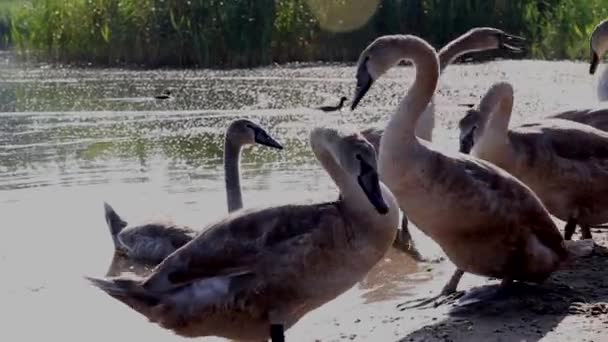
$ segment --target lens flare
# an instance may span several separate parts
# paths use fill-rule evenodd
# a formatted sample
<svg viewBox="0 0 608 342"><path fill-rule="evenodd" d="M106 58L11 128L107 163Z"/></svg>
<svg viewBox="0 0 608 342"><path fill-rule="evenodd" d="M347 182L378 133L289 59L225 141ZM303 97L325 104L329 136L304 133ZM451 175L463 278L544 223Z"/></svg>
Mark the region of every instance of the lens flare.
<svg viewBox="0 0 608 342"><path fill-rule="evenodd" d="M310 9L318 21L321 28L327 31L336 32L346 32L355 30L360 28L366 24L376 11L380 0L307 0Z"/></svg>

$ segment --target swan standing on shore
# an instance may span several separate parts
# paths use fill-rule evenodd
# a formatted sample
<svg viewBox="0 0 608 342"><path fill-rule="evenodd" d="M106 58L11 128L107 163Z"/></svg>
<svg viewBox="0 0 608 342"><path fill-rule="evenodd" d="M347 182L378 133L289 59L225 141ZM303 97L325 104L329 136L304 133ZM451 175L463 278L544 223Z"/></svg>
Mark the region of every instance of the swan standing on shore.
<svg viewBox="0 0 608 342"><path fill-rule="evenodd" d="M156 264L180 247L192 240L198 232L187 227L165 222L156 222L130 227L116 212L109 204L104 203L105 218L111 233L116 251L125 254L127 257ZM263 128L249 120L240 119L232 122L227 129L224 142L224 168L228 211L232 212L243 207L240 180L240 173L239 168L241 151L244 145L258 144L278 149L282 149L281 145L266 132Z"/></svg>
<svg viewBox="0 0 608 342"><path fill-rule="evenodd" d="M443 47L439 52L440 74L452 63L458 58L468 53L485 51L499 49L515 52L522 52L521 45L525 42L524 38L510 34L496 28L484 27L480 27L471 29L464 34L453 40ZM406 213L404 213L401 226L397 238L394 245L409 254L418 260L425 260L415 246L411 237L408 226L408 222ZM416 136L427 141L431 141L434 127L435 106L432 99L431 103L427 106L418 122L416 129ZM379 151L380 140L385 130L377 128L368 128L361 133L373 144L377 151ZM353 108L359 104L357 99L357 103L353 103Z"/></svg>
<svg viewBox="0 0 608 342"><path fill-rule="evenodd" d="M566 260L569 254L562 237L540 200L526 185L503 170L485 161L459 153L449 155L439 151L430 143L416 137L415 131L419 118L431 100L435 92L439 75L439 61L435 50L423 40L414 36L395 35L378 38L363 51L358 62L357 85L354 100L355 105L366 93L373 83L389 69L402 60L410 60L416 68L416 76L413 84L389 120L381 140L378 163L380 176L398 200L399 205L422 231L436 241L457 268L452 277L444 287L441 294L446 295L456 291L457 285L464 272L502 279L505 286L514 280L536 282L542 282ZM507 109L507 102L501 109Z"/></svg>
<svg viewBox="0 0 608 342"><path fill-rule="evenodd" d="M541 200L551 214L566 222L564 238L570 240L577 224L581 225L583 239L591 239L590 226L608 222L608 168L608 133L577 122L560 119L547 119L510 129L508 128L513 104L513 88L509 83L501 82L492 86L484 96L480 103L478 126L474 132L472 155L488 161L511 173L531 188Z"/></svg>
<svg viewBox="0 0 608 342"><path fill-rule="evenodd" d="M309 205L287 205L255 210L241 210L209 226L193 240L168 257L145 279L116 278L112 279L90 279L93 284L158 324L182 336L193 337L214 335L237 340L264 340L270 337L273 342L284 341L284 330L290 327L308 312L335 298L355 285L386 253L394 239L399 221L399 209L395 199L387 187L379 182L374 147L358 133L346 134L333 129L317 128L310 134L310 143L317 158L339 188L341 196L339 201Z"/></svg>

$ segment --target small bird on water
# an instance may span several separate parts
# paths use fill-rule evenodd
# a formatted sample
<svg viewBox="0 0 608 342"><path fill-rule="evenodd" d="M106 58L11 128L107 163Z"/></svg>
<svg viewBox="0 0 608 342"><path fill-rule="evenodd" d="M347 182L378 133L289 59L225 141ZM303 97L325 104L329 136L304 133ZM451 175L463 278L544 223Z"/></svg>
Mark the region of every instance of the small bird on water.
<svg viewBox="0 0 608 342"><path fill-rule="evenodd" d="M161 94L155 95L154 98L158 100L163 100L171 98L171 92L168 90L164 90Z"/></svg>
<svg viewBox="0 0 608 342"><path fill-rule="evenodd" d="M317 107L317 109L318 109L325 112L329 112L341 110L344 104L344 102L348 100L347 97L343 96L342 96L338 105L334 106L325 106Z"/></svg>

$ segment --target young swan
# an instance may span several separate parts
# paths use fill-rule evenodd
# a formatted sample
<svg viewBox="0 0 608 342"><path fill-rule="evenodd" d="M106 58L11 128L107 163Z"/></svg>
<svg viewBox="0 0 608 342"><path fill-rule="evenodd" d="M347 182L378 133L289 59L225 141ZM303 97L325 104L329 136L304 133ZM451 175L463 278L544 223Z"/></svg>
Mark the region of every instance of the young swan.
<svg viewBox="0 0 608 342"><path fill-rule="evenodd" d="M598 24L595 28L591 36L590 43L591 51L590 74L595 74L601 59L608 50L608 19ZM597 95L599 101L608 101L608 68L604 68L597 85Z"/></svg>
<svg viewBox="0 0 608 342"><path fill-rule="evenodd" d="M498 29L489 27L478 27L470 30L453 40L446 45L439 51L440 69L440 74L452 63L460 57L468 53L488 51L497 49L515 52L519 52L523 51L521 47L525 41L524 38L510 34ZM432 132L434 128L434 121L435 109L432 101L422 114L416 129L416 134L418 137L428 141L432 141ZM379 147L380 139L383 133L383 129L371 128L361 132L375 146L377 151ZM351 106L352 109L356 108L361 98L354 100Z"/></svg>
<svg viewBox="0 0 608 342"><path fill-rule="evenodd" d="M515 52L522 52L521 45L525 42L524 38L512 35L496 28L484 27L479 27L470 30L450 42L439 51L440 73L444 71L449 65L462 55L469 53L498 49ZM431 101L421 116L416 129L416 135L421 138L431 142L434 123L435 110L434 103ZM418 251L414 244L408 229L408 223L406 215L404 214L400 232L397 239L395 245L418 260L425 260ZM379 151L380 140L384 131L383 129L373 128L369 128L361 132L373 145ZM357 103L353 102L353 108L356 107L360 99L356 99Z"/></svg>
<svg viewBox="0 0 608 342"><path fill-rule="evenodd" d="M592 109L569 110L550 115L545 118L549 119L562 119L577 122L594 127L603 131L608 131L608 108L598 108ZM460 152L469 154L474 144L475 132L481 124L482 116L481 117L481 109L469 109L464 117L459 122L460 138Z"/></svg>
<svg viewBox="0 0 608 342"><path fill-rule="evenodd" d="M357 133L347 135L332 129L318 128L311 131L310 142L315 155L340 189L341 199L335 202L306 205L288 205L255 210L242 210L212 224L193 240L172 254L159 265L147 279L135 280L120 278L103 280L91 279L94 285L141 313L152 321L183 336L193 337L213 335L238 340L261 340L284 341L283 331L297 322L303 315L333 299L353 286L384 256L394 239L399 219L398 206L391 192L378 180L375 152L372 145Z"/></svg>
<svg viewBox="0 0 608 342"><path fill-rule="evenodd" d="M565 229L565 239L570 240L577 223L582 226L584 239L591 239L590 226L608 222L608 200L605 195L608 190L608 171L605 166L608 162L608 133L580 123L559 119L547 119L508 130L513 102L513 89L510 84L502 82L493 85L482 99L479 112L479 126L475 131L472 155L491 162L509 172L526 184L536 193L551 214L567 222Z"/></svg>
<svg viewBox="0 0 608 342"><path fill-rule="evenodd" d="M196 235L197 231L184 226L177 226L170 223L156 222L126 228L128 224L121 218L109 204L104 203L106 221L110 230L116 250L130 258L157 264L174 251L188 242ZM249 120L241 119L232 122L226 131L224 147L224 166L228 211L231 212L243 208L240 180L239 164L242 147L246 145L258 144L278 149L282 149L281 145L266 132L263 128Z"/></svg>
<svg viewBox="0 0 608 342"><path fill-rule="evenodd" d="M517 179L493 164L462 154L448 155L439 151L429 143L416 137L415 129L420 116L431 100L435 91L439 74L439 61L434 49L422 39L407 35L380 36L361 53L358 64L356 98L362 98L373 82L401 60L410 60L416 68L416 76L413 84L388 122L380 145L379 160L380 179L387 184L410 219L426 234L439 244L448 257L458 268L442 291L444 295L454 292L463 272L502 279L505 285L514 280L540 282L547 278L568 257L561 235L541 202L529 188Z"/></svg>

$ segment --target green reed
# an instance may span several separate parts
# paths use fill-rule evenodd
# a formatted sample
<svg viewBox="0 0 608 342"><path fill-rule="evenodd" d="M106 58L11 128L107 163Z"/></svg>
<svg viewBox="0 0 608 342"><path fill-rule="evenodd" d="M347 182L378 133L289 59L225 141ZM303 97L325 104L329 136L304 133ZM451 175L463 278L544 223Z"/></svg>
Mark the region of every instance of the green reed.
<svg viewBox="0 0 608 342"><path fill-rule="evenodd" d="M530 49L525 57L542 58L583 58L588 56L588 36L596 23L608 16L608 0L382 0L372 17L356 29L341 33L325 30L309 5L322 6L322 14L335 16L338 21L347 19L348 9L355 5L364 6L367 0L32 0L30 5L12 10L10 16L11 37L18 51L24 56L65 63L92 63L98 65L140 65L148 67L171 66L244 67L263 65L273 62L306 61L353 61L370 41L380 35L394 33L410 33L420 35L438 47L474 26L493 26L526 36L530 41Z"/></svg>

